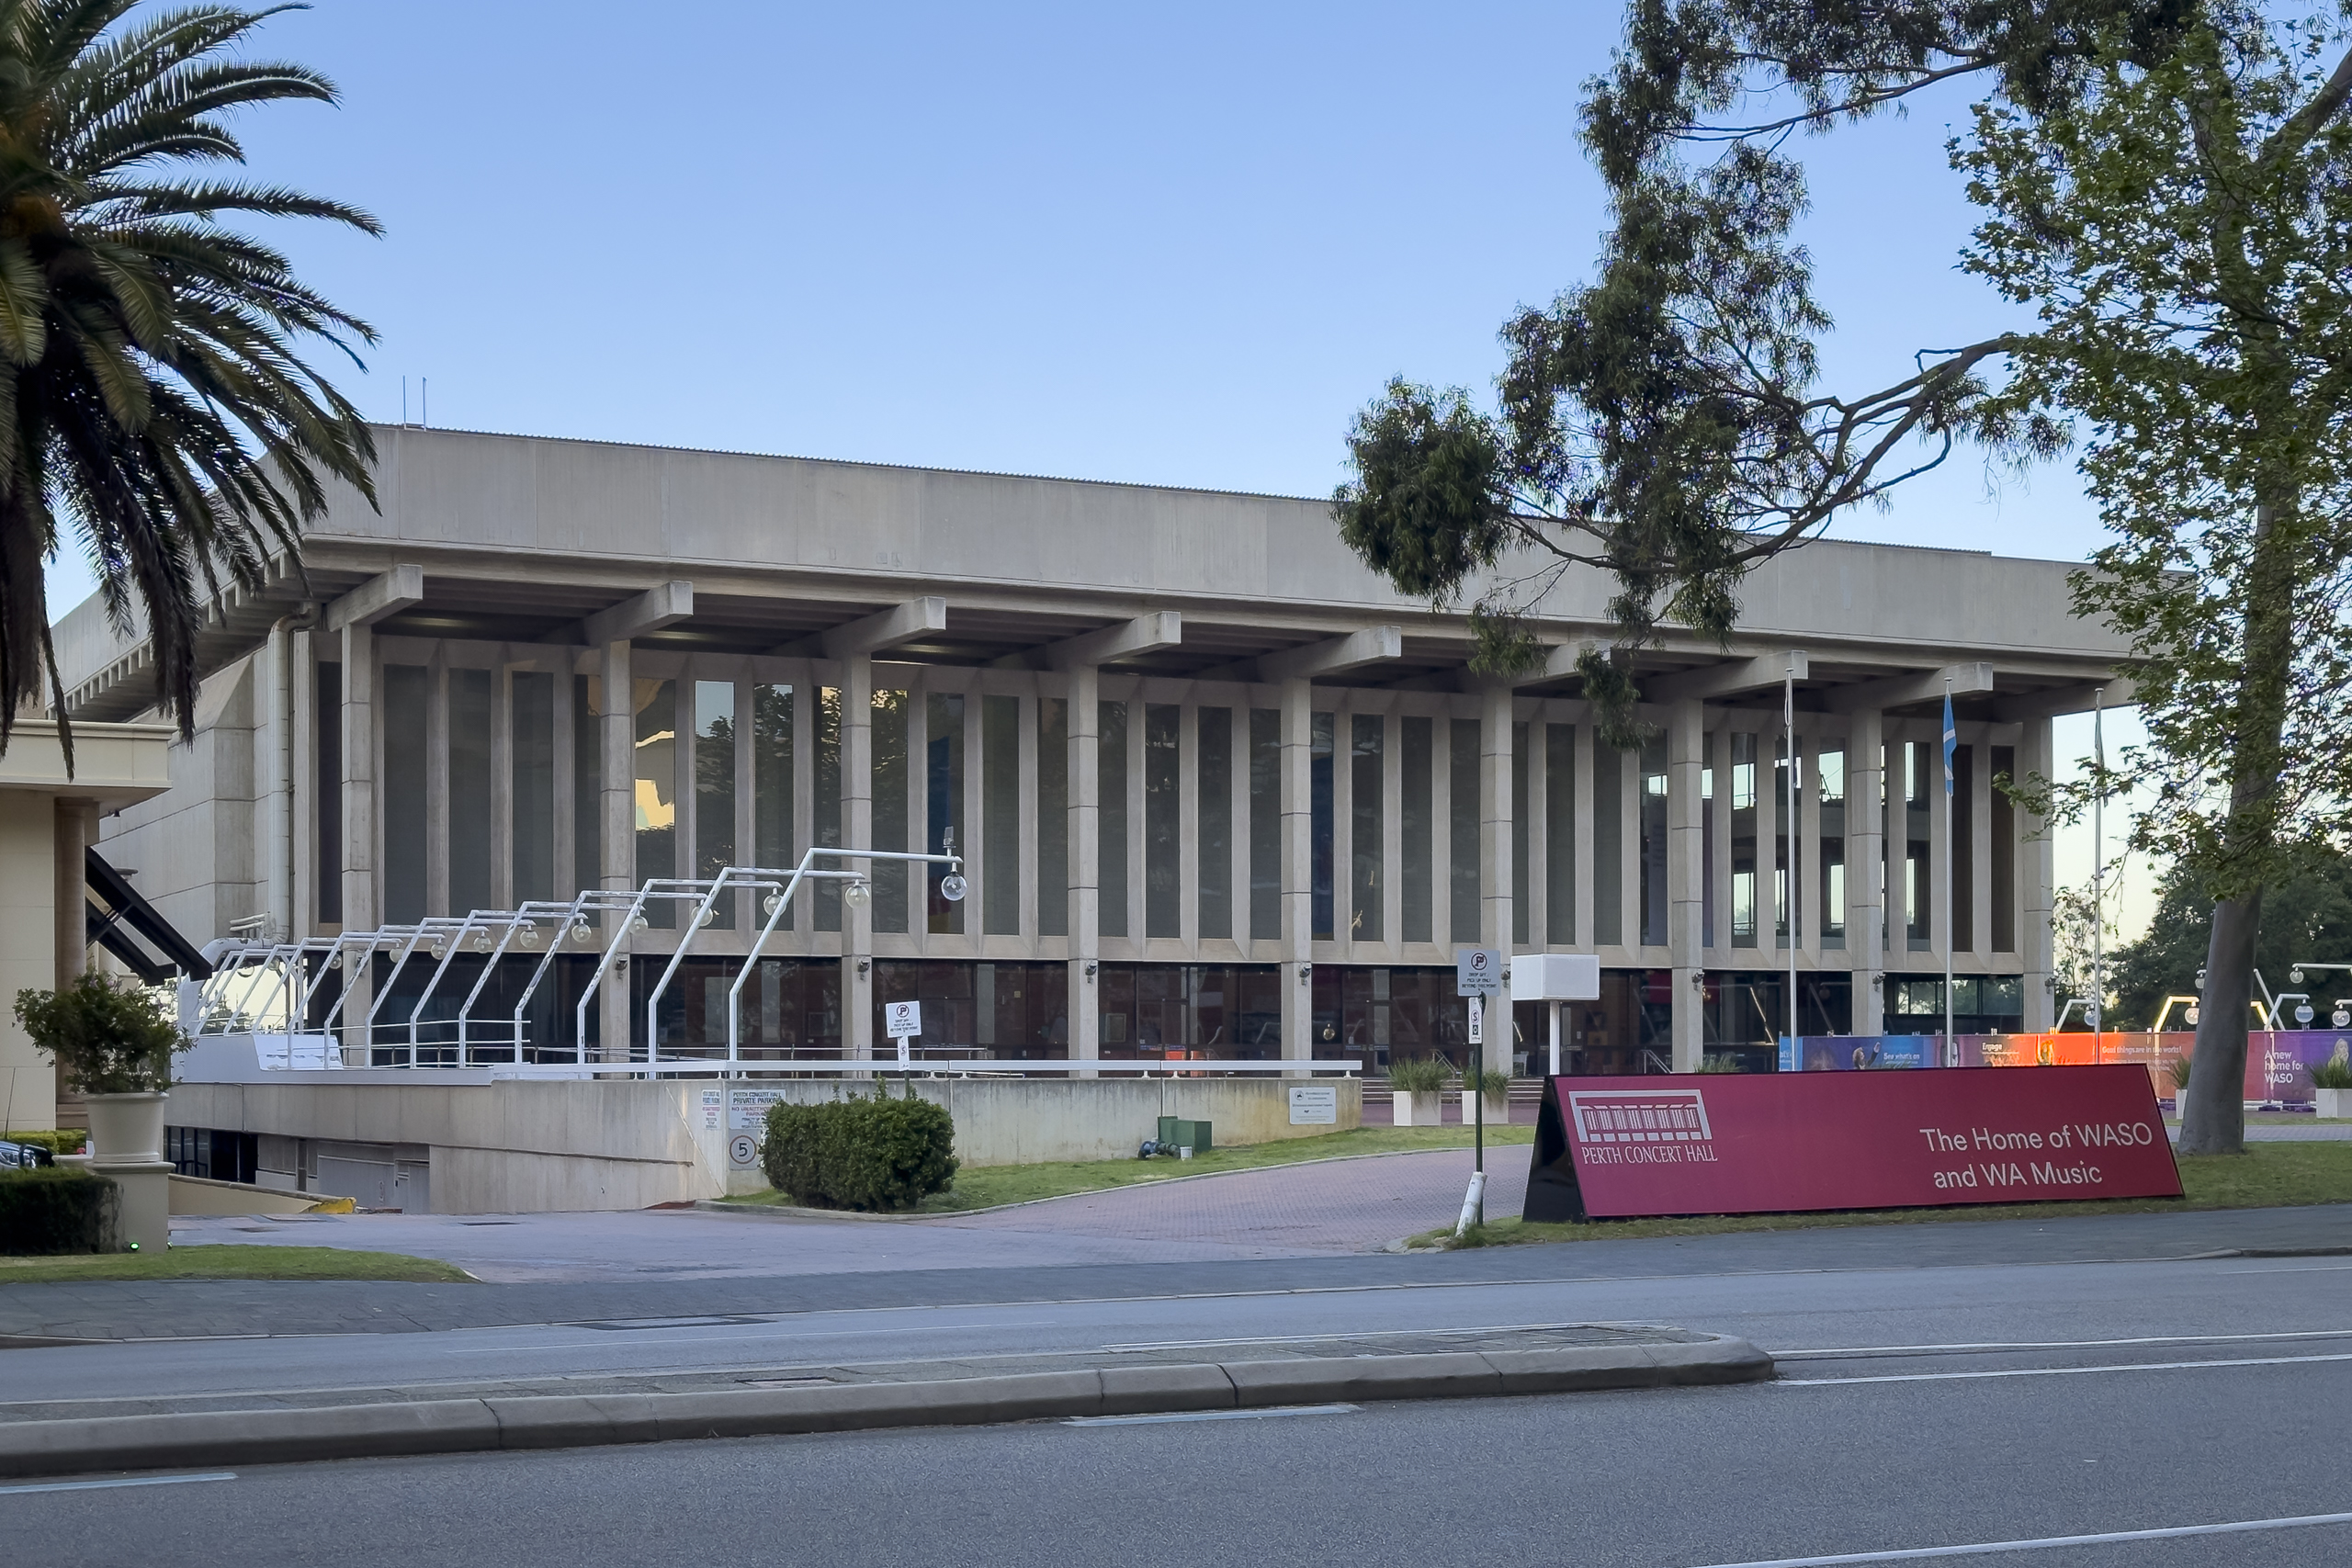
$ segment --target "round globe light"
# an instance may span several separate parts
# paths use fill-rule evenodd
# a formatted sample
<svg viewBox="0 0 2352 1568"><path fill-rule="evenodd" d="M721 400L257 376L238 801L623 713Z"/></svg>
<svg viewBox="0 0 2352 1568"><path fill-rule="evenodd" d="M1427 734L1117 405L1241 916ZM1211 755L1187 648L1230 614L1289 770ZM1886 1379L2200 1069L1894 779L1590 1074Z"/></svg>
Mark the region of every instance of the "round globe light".
<svg viewBox="0 0 2352 1568"><path fill-rule="evenodd" d="M863 908L868 905L872 896L870 885L862 879L848 883L844 887L842 895L844 902L853 908Z"/></svg>
<svg viewBox="0 0 2352 1568"><path fill-rule="evenodd" d="M943 897L951 902L959 902L965 898L968 890L966 879L958 874L951 873L942 879L940 889Z"/></svg>
<svg viewBox="0 0 2352 1568"><path fill-rule="evenodd" d="M783 900L779 893L770 893L762 900L763 914L772 916L776 913Z"/></svg>
<svg viewBox="0 0 2352 1568"><path fill-rule="evenodd" d="M571 938L576 944L586 945L594 941L594 931L584 921L573 925L571 929Z"/></svg>

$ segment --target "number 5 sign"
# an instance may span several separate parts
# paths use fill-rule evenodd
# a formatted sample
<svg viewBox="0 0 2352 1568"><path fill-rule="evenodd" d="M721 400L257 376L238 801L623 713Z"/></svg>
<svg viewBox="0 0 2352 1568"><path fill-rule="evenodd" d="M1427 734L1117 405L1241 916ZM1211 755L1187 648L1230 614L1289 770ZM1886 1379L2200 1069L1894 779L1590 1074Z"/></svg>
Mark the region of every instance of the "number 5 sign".
<svg viewBox="0 0 2352 1568"><path fill-rule="evenodd" d="M920 1035L922 1032L920 1005L918 1001L886 1003L886 1033L888 1038L900 1039Z"/></svg>

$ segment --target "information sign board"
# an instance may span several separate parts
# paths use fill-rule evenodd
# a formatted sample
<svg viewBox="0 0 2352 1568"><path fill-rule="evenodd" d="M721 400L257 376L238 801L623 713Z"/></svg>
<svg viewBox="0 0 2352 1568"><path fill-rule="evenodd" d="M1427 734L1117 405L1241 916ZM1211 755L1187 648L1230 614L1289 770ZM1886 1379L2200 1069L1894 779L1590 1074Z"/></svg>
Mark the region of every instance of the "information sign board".
<svg viewBox="0 0 2352 1568"><path fill-rule="evenodd" d="M1288 1091L1290 1125L1335 1124L1337 1121L1337 1089L1328 1085L1292 1086Z"/></svg>
<svg viewBox="0 0 2352 1568"><path fill-rule="evenodd" d="M1457 975L1457 995L1464 997L1498 995L1503 988L1505 975L1504 954L1497 948L1463 948L1455 950Z"/></svg>
<svg viewBox="0 0 2352 1568"><path fill-rule="evenodd" d="M888 1038L902 1039L922 1034L920 1001L905 1001L886 1004L886 1033Z"/></svg>

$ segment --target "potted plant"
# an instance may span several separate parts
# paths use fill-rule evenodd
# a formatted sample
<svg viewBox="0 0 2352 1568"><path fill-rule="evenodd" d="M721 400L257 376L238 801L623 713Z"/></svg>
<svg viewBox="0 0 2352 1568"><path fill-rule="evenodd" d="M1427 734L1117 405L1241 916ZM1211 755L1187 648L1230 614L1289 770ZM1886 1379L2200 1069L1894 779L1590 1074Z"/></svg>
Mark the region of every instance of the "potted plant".
<svg viewBox="0 0 2352 1568"><path fill-rule="evenodd" d="M2317 1115L2324 1119L2345 1119L2352 1113L2352 1047L2340 1042L2328 1060L2311 1068L2310 1075L2314 1087Z"/></svg>
<svg viewBox="0 0 2352 1568"><path fill-rule="evenodd" d="M1441 1091L1452 1077L1450 1065L1439 1057L1391 1061L1388 1072L1393 1108L1393 1124L1399 1127L1437 1125L1441 1120Z"/></svg>
<svg viewBox="0 0 2352 1568"><path fill-rule="evenodd" d="M1509 1075L1499 1070L1477 1070L1475 1088L1470 1075L1464 1075L1463 1081L1462 1119L1465 1125L1480 1120L1480 1111L1473 1102L1473 1093L1484 1094L1483 1120L1487 1126L1506 1125L1509 1119Z"/></svg>
<svg viewBox="0 0 2352 1568"><path fill-rule="evenodd" d="M16 997L14 1013L37 1049L54 1062L64 1087L84 1095L91 1120L89 1150L95 1162L159 1161L173 1055L187 1047L169 1005L153 991L91 971L58 991L22 990Z"/></svg>

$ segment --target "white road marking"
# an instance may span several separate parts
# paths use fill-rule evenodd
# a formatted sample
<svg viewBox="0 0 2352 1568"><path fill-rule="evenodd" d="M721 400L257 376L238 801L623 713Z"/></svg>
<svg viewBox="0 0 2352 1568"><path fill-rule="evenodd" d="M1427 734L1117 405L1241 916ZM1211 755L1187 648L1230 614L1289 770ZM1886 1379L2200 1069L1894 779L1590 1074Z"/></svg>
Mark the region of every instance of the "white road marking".
<svg viewBox="0 0 2352 1568"><path fill-rule="evenodd" d="M1217 1410L1133 1416L1066 1418L1061 1424L1076 1427L1098 1427L1332 1415L1357 1412L1360 1407L1350 1403L1319 1405Z"/></svg>
<svg viewBox="0 0 2352 1568"><path fill-rule="evenodd" d="M1858 1356L1913 1353L2064 1349L2143 1346L2352 1338L2352 1329L2233 1335L2154 1337L2077 1341L1978 1342L1770 1350L1776 1359L1828 1359Z"/></svg>
<svg viewBox="0 0 2352 1568"><path fill-rule="evenodd" d="M2162 1370L2182 1370L2352 1361L2352 1353L2319 1356L2214 1359L2052 1368L2020 1369L1826 1378L1782 1379L1769 1386L1786 1387L1819 1386L1836 1384L1888 1383L1930 1381L1953 1381Z"/></svg>
<svg viewBox="0 0 2352 1568"><path fill-rule="evenodd" d="M233 1481L238 1477L232 1472L209 1472L87 1481L22 1484L0 1486L0 1495L10 1495L119 1488L126 1487Z"/></svg>
<svg viewBox="0 0 2352 1568"><path fill-rule="evenodd" d="M1707 1565L1711 1568L1828 1568L1832 1565L1892 1562L2044 1550L2090 1545L2245 1533L2280 1529L2352 1524L2352 1513L2331 1514L2136 1530L1829 1555L1822 1555Z"/></svg>

